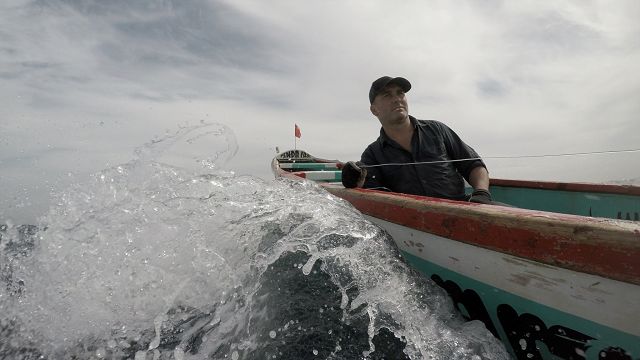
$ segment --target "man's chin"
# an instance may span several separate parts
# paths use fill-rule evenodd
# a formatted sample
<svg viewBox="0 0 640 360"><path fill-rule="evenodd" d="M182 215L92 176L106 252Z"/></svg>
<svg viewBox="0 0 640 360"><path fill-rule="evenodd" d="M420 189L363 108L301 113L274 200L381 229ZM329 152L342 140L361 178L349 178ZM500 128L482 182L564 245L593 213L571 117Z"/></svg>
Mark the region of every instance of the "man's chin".
<svg viewBox="0 0 640 360"><path fill-rule="evenodd" d="M395 122L401 122L407 119L408 118L408 114L406 112L402 111L395 114L394 118L393 118Z"/></svg>
<svg viewBox="0 0 640 360"><path fill-rule="evenodd" d="M406 118L408 115L407 111L403 109L399 109L394 111L394 115L400 118Z"/></svg>

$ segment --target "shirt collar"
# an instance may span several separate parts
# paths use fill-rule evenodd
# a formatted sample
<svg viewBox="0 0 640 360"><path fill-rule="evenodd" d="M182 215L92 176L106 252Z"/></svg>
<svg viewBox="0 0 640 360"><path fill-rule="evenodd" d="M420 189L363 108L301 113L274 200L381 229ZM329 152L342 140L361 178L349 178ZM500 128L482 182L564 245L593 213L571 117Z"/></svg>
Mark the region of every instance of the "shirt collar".
<svg viewBox="0 0 640 360"><path fill-rule="evenodd" d="M384 131L385 130L381 127L380 131L380 135L378 139L381 145L385 145L385 143L389 143L391 140ZM416 119L416 118L410 115L409 116L410 122L411 122L415 130L420 125Z"/></svg>

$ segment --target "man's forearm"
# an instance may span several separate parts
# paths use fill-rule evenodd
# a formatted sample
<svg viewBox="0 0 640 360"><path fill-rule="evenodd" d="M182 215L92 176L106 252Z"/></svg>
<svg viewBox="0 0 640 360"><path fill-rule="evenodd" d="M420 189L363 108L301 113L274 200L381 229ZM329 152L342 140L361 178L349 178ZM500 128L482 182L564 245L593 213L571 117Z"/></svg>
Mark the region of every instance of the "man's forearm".
<svg viewBox="0 0 640 360"><path fill-rule="evenodd" d="M490 181L489 179L488 172L485 167L481 166L477 166L471 171L469 175L469 184L475 189L481 189L488 190Z"/></svg>

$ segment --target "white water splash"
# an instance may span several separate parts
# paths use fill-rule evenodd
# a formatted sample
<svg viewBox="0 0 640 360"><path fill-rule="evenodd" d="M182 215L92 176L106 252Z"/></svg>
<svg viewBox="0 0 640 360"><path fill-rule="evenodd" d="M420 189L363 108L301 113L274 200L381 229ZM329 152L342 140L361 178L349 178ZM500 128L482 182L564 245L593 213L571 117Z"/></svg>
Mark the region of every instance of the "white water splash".
<svg viewBox="0 0 640 360"><path fill-rule="evenodd" d="M199 174L158 163L140 160L98 173L89 184L75 186L59 196L58 203L44 220L47 227L30 257L19 263L13 275L25 281L23 295L18 302L2 304L8 313L18 319L40 348L57 354L89 339L100 339L99 354L106 356L127 353L132 346L145 346L134 352L136 358L155 358L163 353L162 344L169 341L168 325L181 321L179 309L193 309L186 314L203 313L181 330L170 350L175 358L191 358L187 350L198 333L204 333L197 353L199 357L222 352L232 358L241 359L261 346L263 338L284 341L278 332L299 321L290 319L263 332L253 332L253 324L260 322L263 314L258 310L260 282L269 267L286 253L305 252L309 258L286 267L312 277L318 269L328 275L330 282L339 289L337 295L343 322L348 323L364 313L369 320L364 330L369 344L368 353L376 350L371 340L383 326L407 339L406 353L414 359L433 357L440 358L455 348L454 358L468 358L479 352L488 354L487 359L506 359L504 350L483 326L467 327L453 316L453 308L442 290L427 282L413 278L390 245L383 232L365 219L345 201L331 196L313 183L282 181L267 183L259 179L222 172ZM338 359L343 347L339 342L330 346ZM323 308L313 307L308 311L327 316ZM319 348L309 348L307 352L323 358Z"/></svg>

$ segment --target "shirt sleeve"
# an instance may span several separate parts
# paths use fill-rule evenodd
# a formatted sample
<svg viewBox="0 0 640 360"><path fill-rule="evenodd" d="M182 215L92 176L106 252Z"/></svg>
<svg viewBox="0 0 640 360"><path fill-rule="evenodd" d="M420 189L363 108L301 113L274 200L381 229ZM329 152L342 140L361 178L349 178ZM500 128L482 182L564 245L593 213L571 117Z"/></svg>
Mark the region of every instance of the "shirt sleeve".
<svg viewBox="0 0 640 360"><path fill-rule="evenodd" d="M476 151L461 140L461 139L451 128L440 122L445 145L448 153L452 160L472 158L478 158L480 157ZM477 167L487 167L482 160L470 160L468 161L457 161L453 163L457 170L468 182L469 180L469 176L472 170Z"/></svg>

